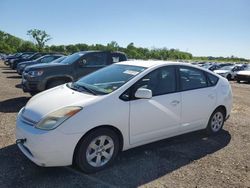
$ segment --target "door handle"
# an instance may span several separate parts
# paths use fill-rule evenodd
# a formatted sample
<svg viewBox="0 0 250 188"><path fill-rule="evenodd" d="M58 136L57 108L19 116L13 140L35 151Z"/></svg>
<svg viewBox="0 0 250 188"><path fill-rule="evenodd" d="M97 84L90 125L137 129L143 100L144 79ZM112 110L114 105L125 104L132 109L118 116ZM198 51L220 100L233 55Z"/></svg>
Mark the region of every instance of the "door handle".
<svg viewBox="0 0 250 188"><path fill-rule="evenodd" d="M171 103L171 105L175 106L179 104L181 102L177 100L173 100Z"/></svg>

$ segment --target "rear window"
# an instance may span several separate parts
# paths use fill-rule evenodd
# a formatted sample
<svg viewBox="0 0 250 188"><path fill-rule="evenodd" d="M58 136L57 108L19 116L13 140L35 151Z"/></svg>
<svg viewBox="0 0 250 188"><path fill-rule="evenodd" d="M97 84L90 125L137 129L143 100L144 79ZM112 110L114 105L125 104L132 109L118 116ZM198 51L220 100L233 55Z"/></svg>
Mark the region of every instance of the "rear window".
<svg viewBox="0 0 250 188"><path fill-rule="evenodd" d="M219 79L217 76L213 75L214 74L207 73L207 76L209 81L209 85L211 86L215 86L217 83Z"/></svg>

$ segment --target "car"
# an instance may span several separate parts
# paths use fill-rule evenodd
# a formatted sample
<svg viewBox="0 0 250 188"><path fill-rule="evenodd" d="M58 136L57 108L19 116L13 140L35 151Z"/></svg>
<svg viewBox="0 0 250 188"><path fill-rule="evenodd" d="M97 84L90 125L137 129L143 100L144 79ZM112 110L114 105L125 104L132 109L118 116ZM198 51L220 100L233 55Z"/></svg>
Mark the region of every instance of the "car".
<svg viewBox="0 0 250 188"><path fill-rule="evenodd" d="M236 75L238 71L244 70L244 67L241 65L230 65L228 66L224 66L219 69L215 70L214 72L228 79L229 80L234 80Z"/></svg>
<svg viewBox="0 0 250 188"><path fill-rule="evenodd" d="M7 55L9 56L5 57L4 62L5 65L9 65L10 61L13 59L15 59L20 58L23 53L14 53L16 54Z"/></svg>
<svg viewBox="0 0 250 188"><path fill-rule="evenodd" d="M61 53L51 52L38 52L34 53L30 55L23 58L14 59L9 62L10 69L11 67L13 70L16 69L18 64L26 61L32 61L37 59L45 55L56 55L60 54L61 56Z"/></svg>
<svg viewBox="0 0 250 188"><path fill-rule="evenodd" d="M64 55L60 54L53 54L55 55L51 54L53 55L46 55L41 57L37 59L32 61L28 61L22 62L17 65L17 73L21 75L22 75L23 72L26 67L29 66L38 64L43 63L49 63L61 57L64 57Z"/></svg>
<svg viewBox="0 0 250 188"><path fill-rule="evenodd" d="M17 62L21 62L24 61L35 53L36 52L24 52L22 53L21 54L21 55L15 58L10 59L9 62L9 67L13 69L17 68L16 67Z"/></svg>
<svg viewBox="0 0 250 188"><path fill-rule="evenodd" d="M212 64L204 64L202 67L209 70L213 71L218 69L222 67L218 64L214 63Z"/></svg>
<svg viewBox="0 0 250 188"><path fill-rule="evenodd" d="M232 106L232 92L230 84L225 78L205 69L183 63L164 61L125 61L113 64L83 77L77 81L65 84L40 93L30 99L24 108L18 113L16 125L16 143L25 156L38 165L46 167L53 166L65 166L73 164L86 173L92 173L103 169L112 164L119 152L159 140L198 130L205 130L208 135L220 133L226 119L229 118Z"/></svg>
<svg viewBox="0 0 250 188"><path fill-rule="evenodd" d="M71 55L66 58L60 63L41 64L37 65L29 66L24 70L22 77L22 86L24 92L28 92L32 95L50 88L69 82L77 80L83 76L113 63L128 60L125 54L121 52L94 51L81 51L83 52L78 52Z"/></svg>
<svg viewBox="0 0 250 188"><path fill-rule="evenodd" d="M248 66L245 66L245 69L238 72L237 72L236 76L236 80L239 84L241 81L248 81L246 82L250 83L250 65L246 65Z"/></svg>

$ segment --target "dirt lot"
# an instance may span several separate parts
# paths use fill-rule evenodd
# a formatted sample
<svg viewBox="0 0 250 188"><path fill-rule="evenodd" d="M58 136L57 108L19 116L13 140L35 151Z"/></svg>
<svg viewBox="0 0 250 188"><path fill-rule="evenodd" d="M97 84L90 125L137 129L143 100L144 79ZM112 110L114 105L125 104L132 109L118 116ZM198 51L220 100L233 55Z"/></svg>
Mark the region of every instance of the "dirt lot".
<svg viewBox="0 0 250 188"><path fill-rule="evenodd" d="M101 172L87 176L71 167L45 168L39 167L34 164L24 157L15 144L15 120L17 113L20 109L30 98L29 94L24 94L20 88L20 76L0 62L0 188L11 187L87 187L136 187L140 186L145 187L250 187L250 102L249 98L250 94L250 84L239 84L232 82L234 98L234 107L230 118L226 123L223 131L219 135L207 138L203 133L197 132L165 140L134 149L121 153L113 166Z"/></svg>

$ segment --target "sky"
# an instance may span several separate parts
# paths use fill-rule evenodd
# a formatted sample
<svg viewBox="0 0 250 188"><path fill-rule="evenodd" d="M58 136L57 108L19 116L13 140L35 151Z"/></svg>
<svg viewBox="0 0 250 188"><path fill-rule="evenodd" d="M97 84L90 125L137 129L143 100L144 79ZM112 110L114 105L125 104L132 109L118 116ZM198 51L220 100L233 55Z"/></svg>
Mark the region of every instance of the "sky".
<svg viewBox="0 0 250 188"><path fill-rule="evenodd" d="M4 31L26 40L32 40L27 34L28 29L40 29L45 30L53 39L47 44L51 45L84 43L89 44L106 44L112 41L116 41L120 46L125 47L132 41L136 47L159 48L173 48L192 53L195 56L222 56L226 57L232 55L250 59L250 0L70 0L66 1L60 0L0 0L0 30Z"/></svg>

